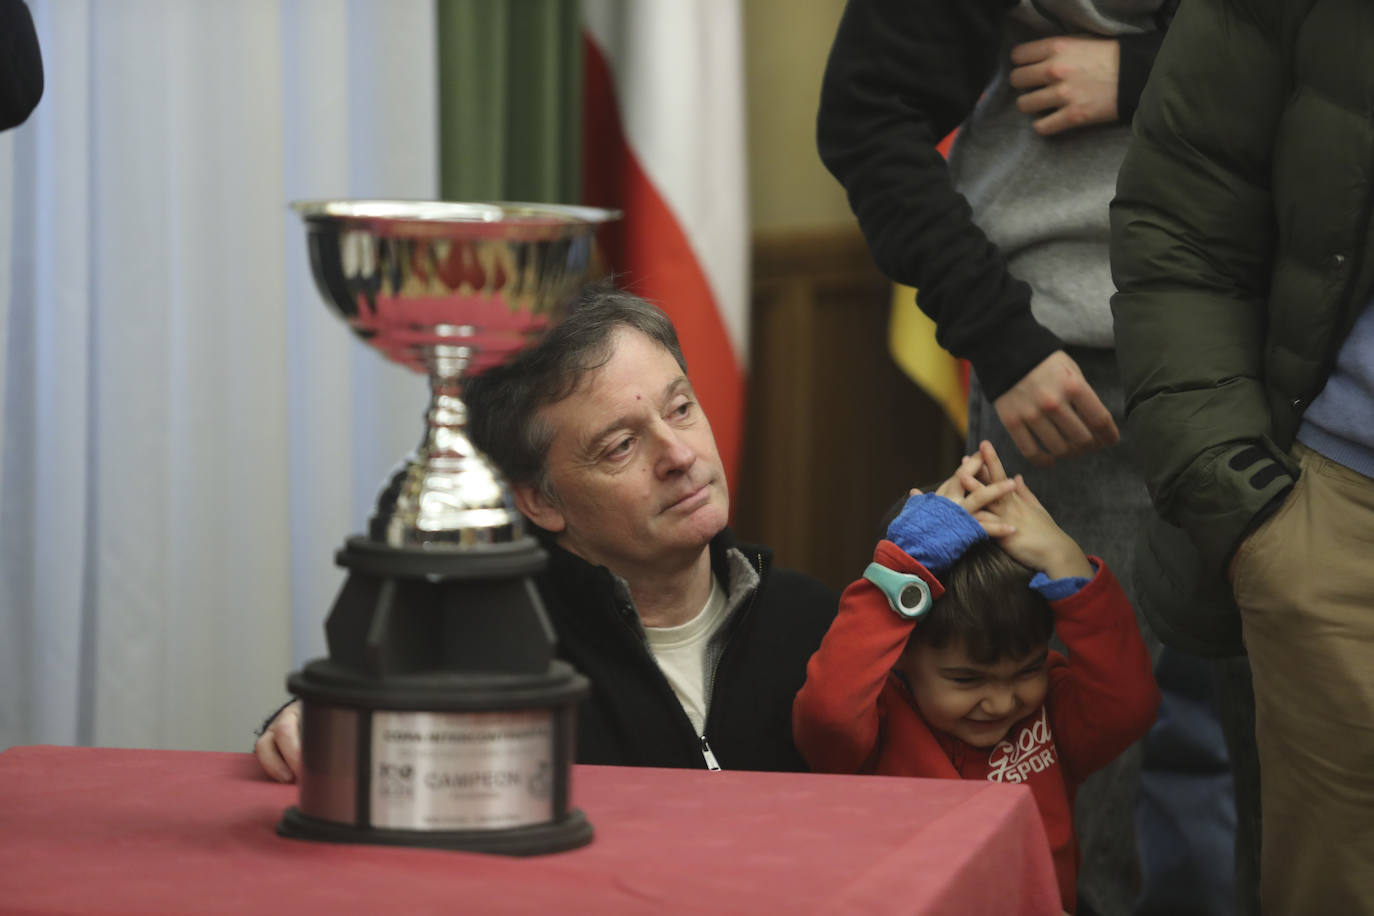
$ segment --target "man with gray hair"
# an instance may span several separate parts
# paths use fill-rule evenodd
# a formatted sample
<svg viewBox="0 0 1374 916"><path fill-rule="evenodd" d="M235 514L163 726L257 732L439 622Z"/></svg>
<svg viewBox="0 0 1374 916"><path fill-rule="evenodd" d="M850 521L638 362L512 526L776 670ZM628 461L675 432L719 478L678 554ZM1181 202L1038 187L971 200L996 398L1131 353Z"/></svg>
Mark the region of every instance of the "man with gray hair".
<svg viewBox="0 0 1374 916"><path fill-rule="evenodd" d="M772 565L769 549L736 542L727 527L730 497L710 424L695 397L674 328L659 308L606 283L587 287L568 316L531 348L464 384L471 440L508 476L517 506L535 526L550 555L549 567L535 581L557 637L557 652L591 680L591 696L580 706L576 759L579 763L765 770L803 770L791 733L791 706L807 664L837 611L837 595L816 580ZM298 705L293 703L266 728L254 748L266 771L288 781L299 770Z"/></svg>

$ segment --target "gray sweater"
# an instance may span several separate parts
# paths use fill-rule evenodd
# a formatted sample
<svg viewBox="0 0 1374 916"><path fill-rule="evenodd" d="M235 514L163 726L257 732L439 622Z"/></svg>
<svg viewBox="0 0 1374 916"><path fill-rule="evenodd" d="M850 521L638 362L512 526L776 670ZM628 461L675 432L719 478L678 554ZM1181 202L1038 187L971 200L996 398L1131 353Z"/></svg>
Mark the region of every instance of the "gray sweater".
<svg viewBox="0 0 1374 916"><path fill-rule="evenodd" d="M1016 109L1017 92L1009 83L1011 45L1055 35L1131 36L1159 30L1160 0L1023 0L1006 15L1000 66L972 115L963 125L950 155L950 168L955 186L968 199L974 220L1005 256L1009 273L1031 284L1031 310L1036 320L1068 344L1105 348L1114 345L1109 300L1115 289L1110 273L1108 206L1115 193L1116 177L1130 139L1130 123L1094 125L1043 138L1033 130L1033 118Z"/></svg>

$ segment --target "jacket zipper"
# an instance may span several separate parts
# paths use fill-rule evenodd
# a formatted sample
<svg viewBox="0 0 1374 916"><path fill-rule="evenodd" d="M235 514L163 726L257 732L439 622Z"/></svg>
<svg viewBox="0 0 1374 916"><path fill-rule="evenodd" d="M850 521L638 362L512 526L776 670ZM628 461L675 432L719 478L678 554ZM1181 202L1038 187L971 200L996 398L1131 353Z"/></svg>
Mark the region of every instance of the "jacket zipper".
<svg viewBox="0 0 1374 916"><path fill-rule="evenodd" d="M642 637L624 617L626 609L620 608L622 621L625 625L625 632L630 634L642 657L652 671L662 696L674 707L682 722L687 723L689 731L696 739L707 770L718 771L723 769L711 749L705 734L707 724L703 723L703 734L697 735L690 719L651 652L645 644ZM711 674L711 680L714 681L714 669Z"/></svg>
<svg viewBox="0 0 1374 916"><path fill-rule="evenodd" d="M706 764L706 768L710 771L721 771L722 769L712 751L705 735L700 735L701 750Z"/></svg>
<svg viewBox="0 0 1374 916"><path fill-rule="evenodd" d="M739 628L743 625L746 617L751 611L764 584L764 568L762 553L754 553L755 563L759 577L759 583L751 595L747 604L740 610L738 619L734 621L734 632L738 632ZM703 728L703 733L700 737L701 748L708 770L722 770L710 747L705 734L709 729L711 711L714 707L714 701L707 708L707 718ZM727 656L734 641L733 634L730 642L725 646L711 671L707 685L706 696L714 700L716 675Z"/></svg>

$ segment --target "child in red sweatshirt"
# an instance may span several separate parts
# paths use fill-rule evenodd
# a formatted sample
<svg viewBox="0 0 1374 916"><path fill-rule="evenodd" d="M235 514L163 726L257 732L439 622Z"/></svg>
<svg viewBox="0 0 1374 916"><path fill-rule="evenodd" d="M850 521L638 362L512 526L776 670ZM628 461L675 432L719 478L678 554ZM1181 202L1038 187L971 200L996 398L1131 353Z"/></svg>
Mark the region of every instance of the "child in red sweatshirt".
<svg viewBox="0 0 1374 916"><path fill-rule="evenodd" d="M1083 780L1146 734L1160 701L1149 658L1128 600L1114 576L1097 558L1090 558L1057 526L1019 477L1009 481L991 445L985 441L933 495L914 491L875 549L874 562L843 594L838 616L811 660L793 711L795 741L814 771L988 780L1028 784L1042 816L1066 912L1074 912L1079 853L1072 820L1074 794ZM1068 651L1068 658L1048 648L1055 630Z"/></svg>

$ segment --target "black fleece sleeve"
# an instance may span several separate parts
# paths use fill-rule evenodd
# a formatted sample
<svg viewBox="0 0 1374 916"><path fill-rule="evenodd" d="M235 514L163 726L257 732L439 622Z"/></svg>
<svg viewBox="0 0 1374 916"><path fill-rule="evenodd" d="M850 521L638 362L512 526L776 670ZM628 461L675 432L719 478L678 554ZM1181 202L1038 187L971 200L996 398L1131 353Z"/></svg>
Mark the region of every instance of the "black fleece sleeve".
<svg viewBox="0 0 1374 916"><path fill-rule="evenodd" d="M1001 395L1063 343L1030 314L1030 286L1009 274L1004 258L973 220L968 203L954 188L945 162L935 145L969 115L996 68L1002 15L1009 4L998 0L849 0L834 40L823 81L817 131L821 159L843 185L876 264L890 279L919 288L919 307L937 323L937 340L948 352L971 361L989 397Z"/></svg>
<svg viewBox="0 0 1374 916"><path fill-rule="evenodd" d="M1169 26L1177 10L1179 0L1164 0L1154 17L1157 28L1152 31L1118 36L1118 43L1120 50L1117 99L1118 119L1121 123L1130 124L1138 107L1141 96Z"/></svg>
<svg viewBox="0 0 1374 916"><path fill-rule="evenodd" d="M27 6L22 0L0 0L0 130L5 130L23 123L36 106L42 94L44 85L41 55L33 22Z"/></svg>

